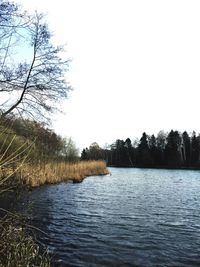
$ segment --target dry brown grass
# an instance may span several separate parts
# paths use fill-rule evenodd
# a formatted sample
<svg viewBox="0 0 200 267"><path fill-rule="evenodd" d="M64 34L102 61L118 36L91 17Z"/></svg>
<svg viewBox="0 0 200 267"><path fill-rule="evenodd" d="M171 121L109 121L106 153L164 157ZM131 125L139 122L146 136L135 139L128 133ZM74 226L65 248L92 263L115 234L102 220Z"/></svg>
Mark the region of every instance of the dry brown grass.
<svg viewBox="0 0 200 267"><path fill-rule="evenodd" d="M53 184L65 181L81 182L84 178L88 176L103 175L109 174L109 172L104 161L82 161L75 163L57 162L43 163L35 165L28 164L24 164L19 170L16 174L21 181L28 186L35 187L46 184Z"/></svg>
<svg viewBox="0 0 200 267"><path fill-rule="evenodd" d="M27 233L28 227L23 226L23 217L13 214L12 215L8 212L6 212L3 218L0 219L0 267L15 267L19 266L23 267L28 266L48 267L52 266L49 257L46 252L43 255L41 252L33 237ZM2 208L1 211L2 213Z"/></svg>

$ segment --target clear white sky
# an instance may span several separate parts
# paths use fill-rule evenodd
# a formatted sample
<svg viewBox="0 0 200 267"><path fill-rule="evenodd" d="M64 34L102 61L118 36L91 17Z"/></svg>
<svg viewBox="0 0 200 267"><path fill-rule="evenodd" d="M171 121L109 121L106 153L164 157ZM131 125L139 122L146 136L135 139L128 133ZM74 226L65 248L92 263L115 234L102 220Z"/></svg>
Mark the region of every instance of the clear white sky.
<svg viewBox="0 0 200 267"><path fill-rule="evenodd" d="M102 145L113 142L118 138L122 139L140 137L143 131L151 134L163 129L167 131L172 129L192 131L193 130L200 131L200 110L199 106L200 74L200 0L194 0L102 0L54 0L50 1L34 0L15 0L29 9L36 9L47 13L47 20L55 35L55 40L59 43L66 43L67 56L72 59L70 70L66 75L74 89L69 98L63 105L64 114L55 116L53 125L57 133L67 136L71 136L80 148L88 146L95 141Z"/></svg>

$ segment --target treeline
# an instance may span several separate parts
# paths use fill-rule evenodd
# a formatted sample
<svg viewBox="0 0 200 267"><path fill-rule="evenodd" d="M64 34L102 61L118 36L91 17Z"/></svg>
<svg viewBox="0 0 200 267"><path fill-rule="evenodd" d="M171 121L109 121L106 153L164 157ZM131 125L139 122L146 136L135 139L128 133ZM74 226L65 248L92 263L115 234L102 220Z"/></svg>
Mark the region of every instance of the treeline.
<svg viewBox="0 0 200 267"><path fill-rule="evenodd" d="M75 144L71 138L63 138L57 134L51 129L47 127L42 123L27 119L22 119L18 117L12 115L0 120L0 144L1 154L4 153L10 154L17 150L21 147L24 149L26 154L29 153L29 158L35 161L61 160L71 161L75 161L79 158L78 151ZM32 150L29 152L24 148L30 146ZM23 156L23 153L18 153L22 156Z"/></svg>
<svg viewBox="0 0 200 267"><path fill-rule="evenodd" d="M153 135L148 135L144 132L139 140L134 140L132 143L130 138L128 138L124 141L119 139L113 144L105 148L100 148L97 143L93 143L89 148L83 149L81 156L82 160L97 159L102 159L107 162L108 166L125 167L141 167L164 168L200 168L200 135L197 135L194 131L190 136L185 130L182 134L176 130L172 130L168 133L160 131L157 136Z"/></svg>

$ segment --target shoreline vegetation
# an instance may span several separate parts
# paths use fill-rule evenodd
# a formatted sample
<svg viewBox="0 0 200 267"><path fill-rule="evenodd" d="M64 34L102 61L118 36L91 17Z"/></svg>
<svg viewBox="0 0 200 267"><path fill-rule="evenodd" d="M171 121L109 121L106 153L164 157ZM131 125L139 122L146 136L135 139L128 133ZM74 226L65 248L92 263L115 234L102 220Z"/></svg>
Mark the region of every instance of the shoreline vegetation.
<svg viewBox="0 0 200 267"><path fill-rule="evenodd" d="M27 165L26 170L24 170L25 177L27 172L27 177L25 180L26 185L32 187L32 188L46 184L54 184L62 182L72 181L74 183L79 183L83 181L86 177L93 176L107 175L109 172L106 166L106 162L102 160L94 161L83 161L71 163L69 162L52 162L40 165L33 166Z"/></svg>
<svg viewBox="0 0 200 267"><path fill-rule="evenodd" d="M186 170L190 171L188 170L200 171L200 167L176 167L170 166L172 167L168 166L137 166L125 165L127 166L119 165L109 165L106 167L117 168L131 168L146 169L150 169L171 170Z"/></svg>
<svg viewBox="0 0 200 267"><path fill-rule="evenodd" d="M82 159L94 160L101 159L106 161L108 166L121 167L153 168L164 169L200 169L200 134L196 134L196 132L188 133L187 131L181 132L174 130L167 132L161 131L156 135L149 135L144 132L141 138L132 140L128 137L125 141L118 138L113 144L109 145L105 148L102 148L96 143L91 144L89 148L83 149L81 156Z"/></svg>
<svg viewBox="0 0 200 267"><path fill-rule="evenodd" d="M19 266L23 267L28 266L32 267L36 266L45 267L51 267L52 265L51 259L47 252L41 250L34 237L33 231L30 231L29 226L23 222L23 219L21 215L12 214L6 211L4 213L4 217L0 219L0 267L15 267ZM1 208L1 214L3 211Z"/></svg>
<svg viewBox="0 0 200 267"><path fill-rule="evenodd" d="M18 192L23 194L23 189L32 189L44 185L71 181L74 183L80 183L85 178L89 176L105 175L109 174L105 161L101 160L93 160L81 161L78 156L78 151L71 139L64 139L57 135L51 130L45 127L40 123L33 121L9 118L5 121L0 119L0 196L4 196L9 192ZM23 222L23 216L20 214L13 214L9 211L3 210L0 205L0 267L31 266L49 267L54 264L47 252L42 251L35 238L34 239L36 229L30 232L29 226L30 222L27 224ZM16 199L11 201L18 201Z"/></svg>
<svg viewBox="0 0 200 267"><path fill-rule="evenodd" d="M66 181L81 182L86 176L105 175L109 173L104 160L80 160L78 149L71 138L64 138L56 134L53 130L46 127L41 123L29 120L23 120L14 116L9 116L4 120L0 120L0 187L3 185L8 185L12 187L13 183L16 187L20 186L35 187L46 184L52 184Z"/></svg>
<svg viewBox="0 0 200 267"><path fill-rule="evenodd" d="M7 180L8 180L9 187L12 183L16 187L17 185L28 188L32 188L40 186L47 184L54 184L71 181L74 183L79 183L83 181L85 177L94 176L106 175L110 173L109 172L106 165L106 162L102 160L92 161L81 161L72 163L68 162L53 162L33 164L24 163L23 166L17 166L13 169L14 168L8 168L0 169L0 181L5 180L5 185Z"/></svg>

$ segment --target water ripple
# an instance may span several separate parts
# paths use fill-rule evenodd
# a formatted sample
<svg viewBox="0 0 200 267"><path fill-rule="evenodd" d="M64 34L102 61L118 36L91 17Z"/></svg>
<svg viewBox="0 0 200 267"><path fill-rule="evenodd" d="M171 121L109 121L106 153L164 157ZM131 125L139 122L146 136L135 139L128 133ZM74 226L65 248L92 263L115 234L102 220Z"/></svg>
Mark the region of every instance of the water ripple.
<svg viewBox="0 0 200 267"><path fill-rule="evenodd" d="M63 184L43 187L35 190L28 196L32 204L32 213L33 223L46 232L48 236L38 236L39 240L54 254L54 260L59 262L59 266L95 267L102 266L149 266L178 266L182 267L195 266L200 266L200 197L199 193L200 185L200 171L182 171L164 170L111 168L112 176L106 177L90 177L79 184Z"/></svg>

